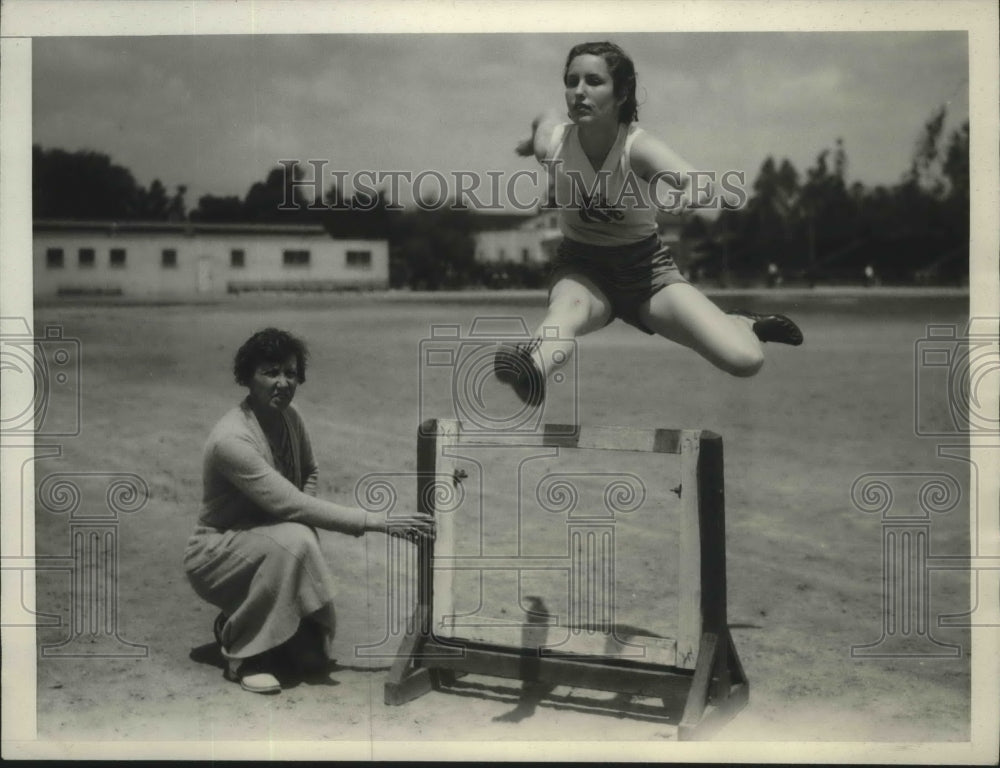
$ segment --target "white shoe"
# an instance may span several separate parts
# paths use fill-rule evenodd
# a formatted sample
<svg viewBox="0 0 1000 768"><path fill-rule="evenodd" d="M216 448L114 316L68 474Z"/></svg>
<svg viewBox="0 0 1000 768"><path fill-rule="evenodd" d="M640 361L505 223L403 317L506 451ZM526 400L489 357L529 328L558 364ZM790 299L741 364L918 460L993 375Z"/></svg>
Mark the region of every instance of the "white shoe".
<svg viewBox="0 0 1000 768"><path fill-rule="evenodd" d="M265 694L279 693L281 689L280 683L274 675L259 668L256 659L229 659L224 674L225 679L234 682L239 682L243 690L254 693Z"/></svg>

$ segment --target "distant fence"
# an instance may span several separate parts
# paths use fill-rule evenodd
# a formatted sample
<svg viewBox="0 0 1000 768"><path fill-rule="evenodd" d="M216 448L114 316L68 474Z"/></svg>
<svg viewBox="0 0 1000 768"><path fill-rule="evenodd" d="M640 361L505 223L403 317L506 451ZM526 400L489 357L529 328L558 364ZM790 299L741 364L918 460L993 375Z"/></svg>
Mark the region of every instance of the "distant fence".
<svg viewBox="0 0 1000 768"><path fill-rule="evenodd" d="M376 281L352 283L334 280L261 280L259 281L231 281L227 283L227 292L231 294L272 292L317 293L323 292L368 291L383 290L387 287L385 283Z"/></svg>
<svg viewBox="0 0 1000 768"><path fill-rule="evenodd" d="M123 295L123 291L121 287L80 287L71 286L67 287L59 287L57 290L57 296L66 296L70 297L75 296L119 296Z"/></svg>

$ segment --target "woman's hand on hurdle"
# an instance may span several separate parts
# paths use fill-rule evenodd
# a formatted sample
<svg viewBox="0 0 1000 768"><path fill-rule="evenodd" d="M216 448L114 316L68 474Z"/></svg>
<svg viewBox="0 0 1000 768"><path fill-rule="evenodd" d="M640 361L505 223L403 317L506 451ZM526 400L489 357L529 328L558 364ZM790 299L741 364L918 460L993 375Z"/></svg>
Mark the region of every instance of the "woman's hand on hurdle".
<svg viewBox="0 0 1000 768"><path fill-rule="evenodd" d="M416 541L427 539L433 540L435 536L435 522L432 516L419 512L404 516L392 516L388 518L378 513L369 512L366 528L369 531L385 533L389 535Z"/></svg>

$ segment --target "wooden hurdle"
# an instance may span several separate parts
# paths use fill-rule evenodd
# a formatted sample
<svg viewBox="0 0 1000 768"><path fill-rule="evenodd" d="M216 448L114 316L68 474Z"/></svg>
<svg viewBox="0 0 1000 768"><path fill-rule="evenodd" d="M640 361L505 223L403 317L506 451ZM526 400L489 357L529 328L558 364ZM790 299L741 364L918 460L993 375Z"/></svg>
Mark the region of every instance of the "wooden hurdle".
<svg viewBox="0 0 1000 768"><path fill-rule="evenodd" d="M540 650L441 635L434 626L434 614L449 613L450 594L439 595L444 605L434 605L435 591L448 592L448 568L435 569L435 546L449 554L453 533L440 516L437 542L420 542L417 557L417 603L384 688L385 704L401 705L429 691L443 689L466 673L593 689L661 699L666 717L677 720L679 741L703 739L738 713L748 702L749 686L727 625L723 449L721 437L710 431L545 425L533 434L516 434L515 443L546 447L649 452L680 455L681 483L675 490L680 496L678 613L675 637L668 640L671 652L664 662L580 653L541 654ZM502 445L506 438L462 432L459 421L431 420L421 425L418 435L417 476L418 508L434 516L437 495L431 485L449 477L456 486L464 476L453 458L458 447L479 444Z"/></svg>

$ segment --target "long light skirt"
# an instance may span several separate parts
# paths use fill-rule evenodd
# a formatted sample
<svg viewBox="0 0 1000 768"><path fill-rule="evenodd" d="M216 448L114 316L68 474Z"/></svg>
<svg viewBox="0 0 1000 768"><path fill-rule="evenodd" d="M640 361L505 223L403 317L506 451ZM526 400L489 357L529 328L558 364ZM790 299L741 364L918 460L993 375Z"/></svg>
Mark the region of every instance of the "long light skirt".
<svg viewBox="0 0 1000 768"><path fill-rule="evenodd" d="M184 567L189 580L197 594L229 617L222 630L223 655L229 658L247 658L281 645L295 634L302 619L307 617L325 629L325 651L329 657L335 628L334 579L321 551L316 530L299 523L282 522L242 530L220 531L200 526L189 540L184 553Z"/></svg>

